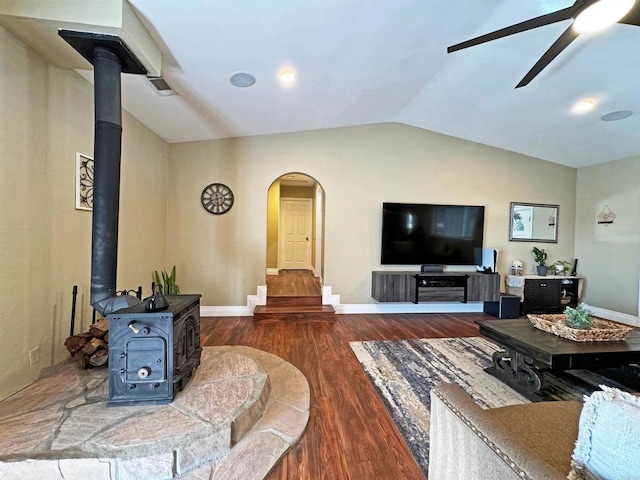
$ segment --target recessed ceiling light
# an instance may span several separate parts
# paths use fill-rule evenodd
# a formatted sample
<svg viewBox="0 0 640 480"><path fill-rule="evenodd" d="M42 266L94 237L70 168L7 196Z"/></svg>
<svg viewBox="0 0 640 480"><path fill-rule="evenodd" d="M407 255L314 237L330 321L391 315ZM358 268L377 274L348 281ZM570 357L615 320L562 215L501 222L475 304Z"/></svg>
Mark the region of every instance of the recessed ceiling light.
<svg viewBox="0 0 640 480"><path fill-rule="evenodd" d="M297 77L296 73L290 70L285 70L280 73L279 77L282 82L285 83L289 84L294 82L295 81Z"/></svg>
<svg viewBox="0 0 640 480"><path fill-rule="evenodd" d="M580 114L585 113L593 109L595 105L594 101L590 99L584 99L575 103L570 111L575 114Z"/></svg>
<svg viewBox="0 0 640 480"><path fill-rule="evenodd" d="M244 72L237 72L230 77L230 83L235 86L240 88L244 88L249 87L255 84L256 78L252 75L248 73Z"/></svg>
<svg viewBox="0 0 640 480"><path fill-rule="evenodd" d="M627 118L633 114L634 113L630 110L617 110L608 113L600 117L601 120L606 121L616 121L621 120Z"/></svg>
<svg viewBox="0 0 640 480"><path fill-rule="evenodd" d="M580 33L596 31L606 27L615 23L624 17L635 4L635 0L599 0L582 10L575 19L573 26L574 30Z"/></svg>

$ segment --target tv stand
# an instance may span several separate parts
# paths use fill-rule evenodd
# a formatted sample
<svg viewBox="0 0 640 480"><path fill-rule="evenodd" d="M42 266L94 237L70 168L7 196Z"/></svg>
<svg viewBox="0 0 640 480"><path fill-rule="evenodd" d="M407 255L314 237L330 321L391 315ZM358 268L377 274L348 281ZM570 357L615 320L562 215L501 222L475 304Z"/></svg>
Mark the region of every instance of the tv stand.
<svg viewBox="0 0 640 480"><path fill-rule="evenodd" d="M467 302L481 301L486 302L500 300L500 276L496 273L489 274L480 272L462 273L425 273L413 271L372 271L372 297L379 302L443 302L454 301L465 302L465 295Z"/></svg>

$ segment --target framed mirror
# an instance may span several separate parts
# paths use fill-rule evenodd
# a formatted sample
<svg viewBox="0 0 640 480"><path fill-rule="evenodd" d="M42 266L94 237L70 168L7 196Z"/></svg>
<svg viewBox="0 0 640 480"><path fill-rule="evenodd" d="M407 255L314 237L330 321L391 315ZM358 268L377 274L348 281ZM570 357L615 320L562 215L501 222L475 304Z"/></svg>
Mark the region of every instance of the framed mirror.
<svg viewBox="0 0 640 480"><path fill-rule="evenodd" d="M510 207L509 241L534 242L557 243L558 221L559 205L511 202Z"/></svg>

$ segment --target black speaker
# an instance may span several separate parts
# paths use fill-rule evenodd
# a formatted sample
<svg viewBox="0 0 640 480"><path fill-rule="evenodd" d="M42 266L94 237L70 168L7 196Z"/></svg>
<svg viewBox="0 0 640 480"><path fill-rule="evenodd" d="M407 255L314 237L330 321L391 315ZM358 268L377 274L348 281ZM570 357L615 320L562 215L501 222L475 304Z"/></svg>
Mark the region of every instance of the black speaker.
<svg viewBox="0 0 640 480"><path fill-rule="evenodd" d="M572 276L576 276L577 274L577 268L578 260L577 257L574 261L573 268L570 274Z"/></svg>
<svg viewBox="0 0 640 480"><path fill-rule="evenodd" d="M499 301L495 302L484 302L484 312L500 319L516 319L520 317L520 296L503 293L500 293Z"/></svg>

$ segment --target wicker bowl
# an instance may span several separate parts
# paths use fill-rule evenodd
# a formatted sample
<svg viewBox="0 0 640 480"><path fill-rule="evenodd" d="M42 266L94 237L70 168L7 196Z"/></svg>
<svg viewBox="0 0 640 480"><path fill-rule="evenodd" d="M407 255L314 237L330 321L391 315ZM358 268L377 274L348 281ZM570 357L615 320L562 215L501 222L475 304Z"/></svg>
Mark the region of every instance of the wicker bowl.
<svg viewBox="0 0 640 480"><path fill-rule="evenodd" d="M565 314L539 314L535 315L529 314L528 317L533 326L539 329L566 339L578 342L609 341L622 341L634 328L597 317L592 317L594 321L592 329L577 329L567 326Z"/></svg>

